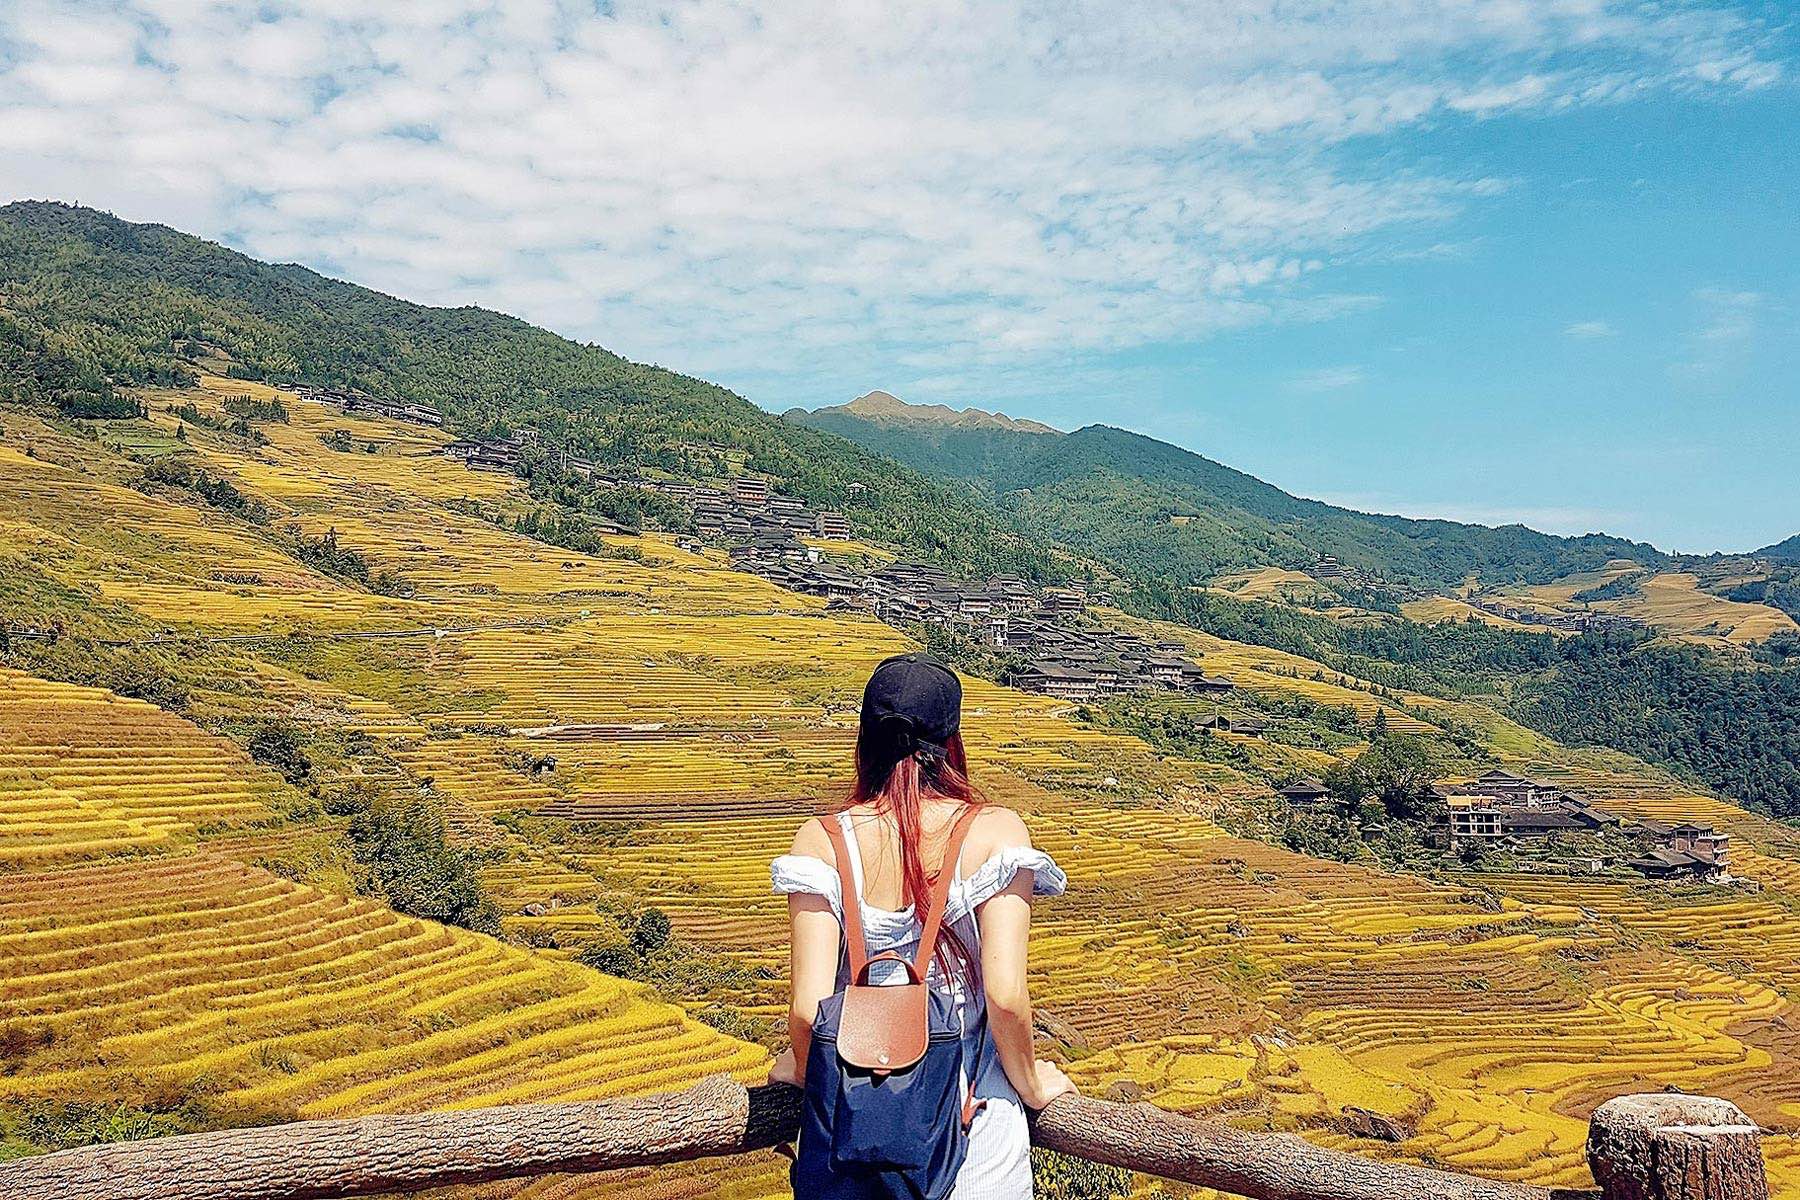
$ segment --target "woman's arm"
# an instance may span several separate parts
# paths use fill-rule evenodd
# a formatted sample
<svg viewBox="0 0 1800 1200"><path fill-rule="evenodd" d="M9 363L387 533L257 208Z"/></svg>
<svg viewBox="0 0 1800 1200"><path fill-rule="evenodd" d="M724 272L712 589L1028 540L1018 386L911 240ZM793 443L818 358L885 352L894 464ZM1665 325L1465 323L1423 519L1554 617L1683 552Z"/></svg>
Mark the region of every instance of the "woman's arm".
<svg viewBox="0 0 1800 1200"><path fill-rule="evenodd" d="M837 918L826 898L810 893L791 893L788 898L790 921L790 1003L788 1021L791 1048L776 1060L769 1079L803 1086L813 1023L821 1002L835 991L840 945L840 931ZM818 858L836 867L829 838L817 821L809 821L797 832L791 853Z"/></svg>
<svg viewBox="0 0 1800 1200"><path fill-rule="evenodd" d="M1006 888L979 906L977 917L980 932L983 982L986 993L989 1024L1005 1074L1026 1106L1040 1110L1059 1095L1076 1090L1073 1084L1057 1065L1037 1058L1033 1041L1032 1012L1027 976L1027 946L1030 923L1030 902L1034 881L1032 872L1019 871ZM997 809L992 817L995 848L1031 845L1025 827L1015 814Z"/></svg>

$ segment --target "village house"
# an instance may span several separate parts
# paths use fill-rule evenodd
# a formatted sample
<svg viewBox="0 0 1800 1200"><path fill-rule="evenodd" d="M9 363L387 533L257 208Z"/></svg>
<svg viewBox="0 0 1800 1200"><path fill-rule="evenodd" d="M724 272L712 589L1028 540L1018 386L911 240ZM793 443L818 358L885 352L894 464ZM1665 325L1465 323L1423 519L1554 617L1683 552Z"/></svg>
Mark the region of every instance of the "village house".
<svg viewBox="0 0 1800 1200"><path fill-rule="evenodd" d="M785 530L770 531L765 529L754 533L749 541L729 548L728 554L734 563L752 563L758 560L777 560L795 563L820 563L822 555L818 549L805 544Z"/></svg>
<svg viewBox="0 0 1800 1200"><path fill-rule="evenodd" d="M1643 855L1628 861L1626 865L1652 879L1686 878L1710 882L1729 881L1728 862L1730 835L1716 830L1707 824L1684 823L1668 828L1646 821L1646 826L1662 843Z"/></svg>
<svg viewBox="0 0 1800 1200"><path fill-rule="evenodd" d="M1293 782L1279 789L1277 793L1295 808L1310 809L1329 803L1331 796L1329 789L1318 778L1307 776Z"/></svg>
<svg viewBox="0 0 1800 1200"><path fill-rule="evenodd" d="M1194 726L1197 730L1237 734L1242 736L1259 737L1269 729L1269 722L1258 718L1236 718L1224 715L1209 714L1195 719Z"/></svg>
<svg viewBox="0 0 1800 1200"><path fill-rule="evenodd" d="M1448 821L1451 840L1458 841L1467 839L1494 840L1505 836L1505 812L1487 798L1476 798L1476 802L1448 808Z"/></svg>
<svg viewBox="0 0 1800 1200"><path fill-rule="evenodd" d="M1151 681L1172 688L1181 688L1187 676L1188 663L1178 659L1154 658L1143 661L1143 675Z"/></svg>
<svg viewBox="0 0 1800 1200"><path fill-rule="evenodd" d="M864 597L866 589L860 580L846 572L828 565L821 565L802 572L798 589L806 593L823 597L832 602L852 604Z"/></svg>
<svg viewBox="0 0 1800 1200"><path fill-rule="evenodd" d="M1472 794L1489 797L1508 805L1527 806L1555 798L1561 794L1560 789L1502 769L1494 769L1483 774L1467 785L1466 790Z"/></svg>
<svg viewBox="0 0 1800 1200"><path fill-rule="evenodd" d="M770 496L769 481L758 476L740 475L733 480L732 495L739 505L762 507L768 503Z"/></svg>
<svg viewBox="0 0 1800 1200"><path fill-rule="evenodd" d="M1021 580L1010 577L997 577L988 581L987 591L996 609L1010 613L1022 613L1028 611L1036 605L1036 596L1031 587Z"/></svg>
<svg viewBox="0 0 1800 1200"><path fill-rule="evenodd" d="M1016 686L1066 700L1091 700L1100 696L1101 682L1095 675L1068 667L1046 663L1036 663L1029 671L1021 673L1014 681Z"/></svg>
<svg viewBox="0 0 1800 1200"><path fill-rule="evenodd" d="M822 511L817 514L814 528L819 537L835 540L849 540L852 532L850 522L840 513L829 511Z"/></svg>

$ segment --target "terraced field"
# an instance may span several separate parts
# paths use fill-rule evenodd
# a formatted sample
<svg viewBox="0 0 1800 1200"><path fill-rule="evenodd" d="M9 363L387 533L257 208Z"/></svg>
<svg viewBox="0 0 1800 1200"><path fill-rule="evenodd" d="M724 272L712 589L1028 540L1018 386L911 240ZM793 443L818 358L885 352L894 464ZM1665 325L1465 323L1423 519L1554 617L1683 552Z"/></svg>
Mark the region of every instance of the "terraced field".
<svg viewBox="0 0 1800 1200"><path fill-rule="evenodd" d="M44 1047L17 1057L0 1083L0 1098L34 1100L87 1095L141 1107L204 1082L208 1102L226 1117L303 1116L505 1102L522 1097L595 1098L688 1083L719 1069L750 1079L767 1060L762 1049L732 1042L655 999L644 987L542 959L483 937L396 915L385 907L296 885L218 855L202 853L9 877L0 909L0 945L13 969L1 985L12 1039Z"/></svg>
<svg viewBox="0 0 1800 1200"><path fill-rule="evenodd" d="M359 770L442 803L458 836L492 849L483 874L514 944L432 924L252 864L298 861L292 847L335 835L278 778L193 722L93 689L0 674L0 954L20 966L0 982L0 1108L95 1097L212 1122L648 1092L719 1070L754 1079L768 1051L717 1032L692 1014L726 1007L753 1021L779 1014L782 909L765 876L802 812L830 803L844 785L856 694L869 665L907 643L887 626L839 615L656 538L617 539L618 558L559 550L498 529L455 502L525 505L516 480L467 470L434 454L440 435L294 402L265 447L194 429L187 445L209 468L312 534L333 529L411 593L384 597L302 567L263 529L175 496L125 487L131 468L78 439L7 413L0 469L0 552L189 635L242 636L194 715L266 709L313 731L368 739ZM1230 767L1161 756L1134 738L1074 721L1068 705L970 680L966 731L980 786L1019 811L1072 877L1071 894L1043 906L1032 937L1044 1033L1085 1087L1102 1093L1132 1081L1158 1102L1354 1149L1541 1182L1581 1186L1583 1116L1613 1091L1680 1085L1735 1096L1779 1134L1769 1145L1779 1195L1800 1199L1800 1009L1800 836L1619 758L1553 747L1474 704L1391 693L1303 658L1188 633L1191 656L1251 693L1308 698L1425 733L1441 718L1481 730L1507 765L1567 781L1628 814L1709 819L1737 834L1734 861L1765 890L1678 894L1614 880L1473 874L1433 881L1309 858L1225 833L1219 806L1268 786ZM583 942L620 937L619 911L651 903L668 914L679 941L752 974L711 992L689 979L674 1002L569 961ZM481 1189L542 1200L605 1195L774 1197L785 1193L782 1165L773 1155L634 1175ZM1390 1115L1408 1135L1395 1144L1356 1135L1346 1105ZM319 441L335 428L376 449L344 452ZM231 380L196 403L247 389Z"/></svg>
<svg viewBox="0 0 1800 1200"><path fill-rule="evenodd" d="M151 705L95 689L59 684L0 668L0 869L162 849L191 842L197 833L270 824L279 820L282 786L274 775L250 761L237 747Z"/></svg>
<svg viewBox="0 0 1800 1200"><path fill-rule="evenodd" d="M1530 604L1550 611L1581 612L1584 603L1573 599L1577 593L1642 574L1643 578L1629 594L1587 602L1593 610L1631 617L1657 629L1695 640L1741 645L1769 637L1773 633L1800 629L1790 616L1769 605L1731 601L1702 588L1700 579L1692 573L1666 572L1647 574L1635 564L1616 562L1599 571L1573 575L1551 584L1516 589L1516 593Z"/></svg>

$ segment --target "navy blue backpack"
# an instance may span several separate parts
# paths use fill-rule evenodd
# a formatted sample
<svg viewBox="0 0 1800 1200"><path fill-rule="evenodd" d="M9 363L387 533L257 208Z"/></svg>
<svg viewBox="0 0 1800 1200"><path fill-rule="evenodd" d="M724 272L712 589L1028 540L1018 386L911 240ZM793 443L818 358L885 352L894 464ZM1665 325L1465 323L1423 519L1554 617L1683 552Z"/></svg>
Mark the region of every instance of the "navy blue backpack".
<svg viewBox="0 0 1800 1200"><path fill-rule="evenodd" d="M970 1091L970 1069L985 1029L985 1013L970 1030L963 1028L956 1007L926 983L961 845L977 809L971 805L956 820L925 912L920 943L914 960L891 951L869 957L848 847L835 821L823 822L833 841L841 883L845 944L850 968L848 986L823 1001L813 1027L799 1140L789 1179L799 1200L941 1200L951 1192L967 1152L968 1128L978 1104ZM895 985L874 985L868 980L871 964L886 961L902 964L905 980Z"/></svg>

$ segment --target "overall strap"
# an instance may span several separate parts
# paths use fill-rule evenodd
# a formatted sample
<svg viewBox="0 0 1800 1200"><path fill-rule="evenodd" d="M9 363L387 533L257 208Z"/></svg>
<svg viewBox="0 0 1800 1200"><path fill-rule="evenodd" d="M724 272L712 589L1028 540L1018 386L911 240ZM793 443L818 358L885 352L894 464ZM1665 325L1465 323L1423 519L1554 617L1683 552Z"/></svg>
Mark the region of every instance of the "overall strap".
<svg viewBox="0 0 1800 1200"><path fill-rule="evenodd" d="M947 905L949 889L957 873L962 845L981 806L967 803L951 829L938 874L933 883L927 909L924 915L922 933L914 964L920 980L925 977L931 962Z"/></svg>
<svg viewBox="0 0 1800 1200"><path fill-rule="evenodd" d="M831 840L840 881L841 910L852 983L859 983L868 961L867 944L862 922L860 889L857 880L859 864L855 862L838 820L834 817L820 821Z"/></svg>

